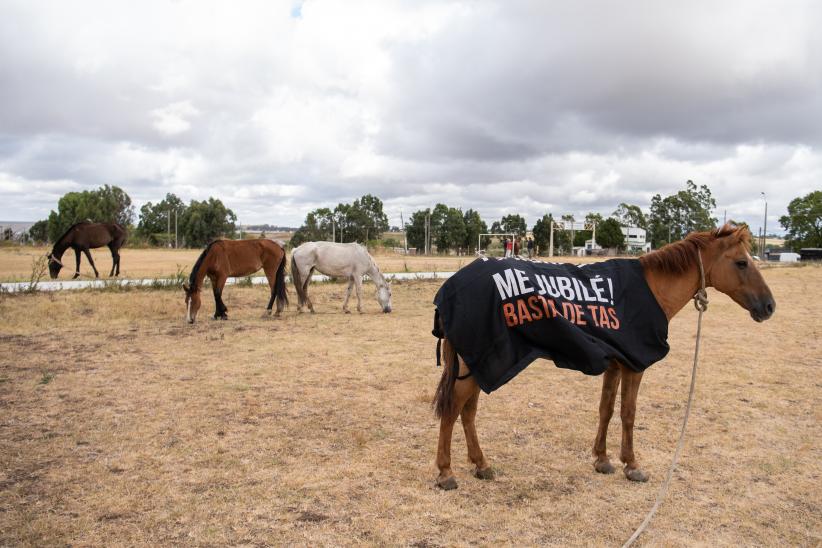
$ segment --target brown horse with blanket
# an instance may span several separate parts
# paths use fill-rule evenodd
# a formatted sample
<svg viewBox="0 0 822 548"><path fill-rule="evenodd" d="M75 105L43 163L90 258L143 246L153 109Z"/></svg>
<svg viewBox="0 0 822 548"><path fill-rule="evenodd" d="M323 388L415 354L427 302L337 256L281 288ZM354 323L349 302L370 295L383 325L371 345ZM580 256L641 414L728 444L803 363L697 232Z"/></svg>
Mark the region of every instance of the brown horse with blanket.
<svg viewBox="0 0 822 548"><path fill-rule="evenodd" d="M268 280L270 291L270 299L267 306L267 313L271 314L274 301L277 301L277 317L287 303L287 295L285 281L285 252L283 246L276 242L266 239L255 240L216 240L211 242L201 254L192 269L188 284L184 284L187 319L189 323L194 323L201 304L201 291L204 279L207 275L211 282L216 307L214 319L227 319L227 308L221 298L227 277L247 276L263 269Z"/></svg>
<svg viewBox="0 0 822 548"><path fill-rule="evenodd" d="M435 334L443 338L444 369L433 403L441 421L437 454L438 486L444 489L457 488L450 457L452 430L457 417L461 416L470 460L475 465L474 475L481 479L492 479L494 474L480 447L475 426L480 389L488 393L502 386L538 357L551 359L560 367L575 369L587 374L604 374L599 412L599 426L593 446L594 469L602 474L615 472L606 451L606 436L620 382L621 388L622 443L620 457L628 480L647 481L647 476L641 469L633 451L633 433L638 389L645 369L668 354L667 324L703 287L712 287L728 295L759 323L771 317L775 308L774 298L749 253L751 236L747 228L726 225L713 231L696 233L638 259L618 259L579 266L516 259L477 259L443 284L436 298Z"/></svg>

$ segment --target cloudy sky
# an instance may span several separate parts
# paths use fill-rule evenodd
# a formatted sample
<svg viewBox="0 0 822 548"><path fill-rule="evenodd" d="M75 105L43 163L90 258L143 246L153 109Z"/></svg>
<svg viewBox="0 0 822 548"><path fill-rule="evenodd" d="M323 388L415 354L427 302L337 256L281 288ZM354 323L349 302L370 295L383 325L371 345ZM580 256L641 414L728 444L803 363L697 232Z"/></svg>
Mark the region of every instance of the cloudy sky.
<svg viewBox="0 0 822 548"><path fill-rule="evenodd" d="M822 187L822 5L812 1L560 2L507 0L467 2L308 0L304 2L108 1L3 1L0 5L0 220L43 219L64 192L114 184L126 189L138 206L173 192L185 199L221 198L244 222L300 225L307 211L372 193L383 199L392 224L399 224L399 214L440 203L478 210L489 223L507 213L523 213L531 224L544 213L611 213L620 201L648 207L652 195L674 193L689 179L710 186L719 204L715 214L761 226L766 192L771 230L791 199Z"/></svg>

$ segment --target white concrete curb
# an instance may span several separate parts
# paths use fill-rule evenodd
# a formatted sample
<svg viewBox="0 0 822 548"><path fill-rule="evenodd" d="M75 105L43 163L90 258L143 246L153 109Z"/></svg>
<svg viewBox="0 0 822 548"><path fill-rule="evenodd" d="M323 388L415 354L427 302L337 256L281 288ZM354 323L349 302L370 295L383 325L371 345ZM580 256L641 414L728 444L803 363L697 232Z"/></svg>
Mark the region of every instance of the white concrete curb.
<svg viewBox="0 0 822 548"><path fill-rule="evenodd" d="M161 285L173 285L178 283L176 279L154 278L150 279L106 279L86 280L42 281L36 285L36 291L53 291L101 288L116 286L123 287L135 287ZM388 280L420 280L445 279L451 276L455 272L402 272L398 273L383 273L384 277ZM0 292L16 293L29 291L31 283L27 282L12 282L10 283L0 283ZM266 276L256 276L251 278L251 284L256 285L263 285L267 284ZM312 281L319 282L328 282L330 278L324 275L312 275ZM246 278L228 278L227 285L233 285ZM291 283L290 277L286 276L287 283Z"/></svg>

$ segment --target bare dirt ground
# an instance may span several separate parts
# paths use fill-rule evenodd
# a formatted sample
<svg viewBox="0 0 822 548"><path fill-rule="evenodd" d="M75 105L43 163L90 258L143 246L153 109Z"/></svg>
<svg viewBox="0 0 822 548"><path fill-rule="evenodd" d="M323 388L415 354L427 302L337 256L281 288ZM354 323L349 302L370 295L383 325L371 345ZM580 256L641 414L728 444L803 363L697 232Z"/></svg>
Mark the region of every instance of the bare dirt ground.
<svg viewBox="0 0 822 548"><path fill-rule="evenodd" d="M149 278L174 276L180 271L187 275L202 250L196 249L173 249L153 248L145 249L123 248L121 252L121 277L130 278ZM471 261L475 257L439 256L406 256L387 251L378 250L373 254L382 272L402 272L455 271ZM46 255L51 248L24 246L0 247L0 281L12 282L17 281L28 281L32 271L32 261ZM107 277L112 265L111 255L107 247L90 251L98 271L103 278ZM75 265L74 251L68 250L63 258L63 262L68 268L61 272L60 279L70 279ZM86 276L93 276L93 270L83 255L80 270ZM580 260L568 257L561 259L576 262Z"/></svg>
<svg viewBox="0 0 822 548"><path fill-rule="evenodd" d="M499 477L490 483L471 478L461 428L454 430L454 465L461 487L446 493L434 488L437 426L428 404L441 371L435 367L431 301L440 282L394 283L394 313L381 315L369 283L364 314L341 314L342 284L313 286L318 315L297 315L293 306L281 319L260 318L267 297L264 287L227 289L230 321L184 324L182 294L174 291L80 292L0 297L0 545L353 545L618 545L628 538L650 507L671 459L686 399L697 315L689 306L671 323L671 355L648 370L640 392L636 436L637 455L651 478L647 484L630 483L621 475L596 475L590 455L601 379L555 368L550 362L538 361L505 387L480 401L478 424L481 443ZM681 463L666 500L640 545L819 545L822 541L822 316L816 299L822 280L822 267L765 269L777 302L775 318L757 325L735 303L713 291L704 323L703 351L695 404ZM619 413L610 430L609 451L618 456Z"/></svg>

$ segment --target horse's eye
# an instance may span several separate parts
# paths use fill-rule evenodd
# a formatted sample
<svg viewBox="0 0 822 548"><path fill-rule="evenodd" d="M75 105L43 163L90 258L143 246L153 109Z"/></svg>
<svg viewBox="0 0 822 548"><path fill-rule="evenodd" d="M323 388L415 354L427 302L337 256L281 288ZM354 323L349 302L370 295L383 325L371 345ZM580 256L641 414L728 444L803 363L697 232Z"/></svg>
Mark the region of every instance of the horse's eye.
<svg viewBox="0 0 822 548"><path fill-rule="evenodd" d="M741 270L746 269L748 265L748 262L745 260L738 260L740 261L736 261L736 266Z"/></svg>

